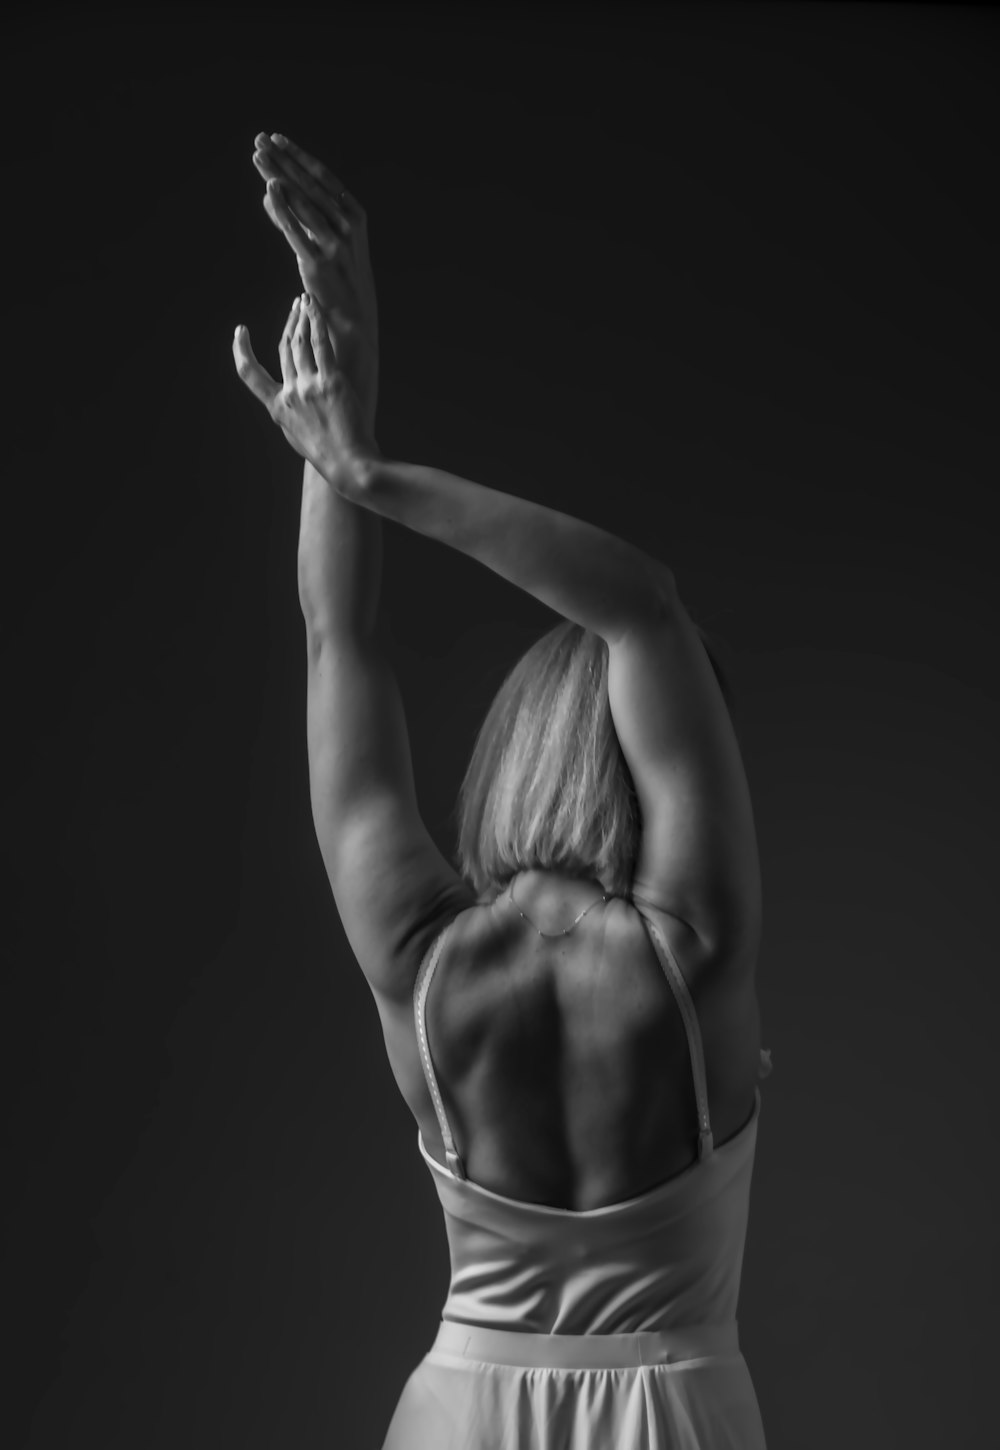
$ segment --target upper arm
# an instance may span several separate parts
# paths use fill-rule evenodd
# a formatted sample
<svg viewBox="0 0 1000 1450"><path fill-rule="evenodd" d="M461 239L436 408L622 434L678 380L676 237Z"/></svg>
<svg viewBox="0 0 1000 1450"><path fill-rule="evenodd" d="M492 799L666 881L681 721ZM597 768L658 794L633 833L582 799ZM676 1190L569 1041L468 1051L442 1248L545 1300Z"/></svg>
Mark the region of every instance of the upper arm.
<svg viewBox="0 0 1000 1450"><path fill-rule="evenodd" d="M749 788L732 722L708 655L694 625L671 583L664 593L664 605L658 617L637 622L609 645L608 685L610 707L618 739L636 789L642 818L642 834L632 890L686 923L709 950L727 950L756 941L760 922L760 870Z"/></svg>
<svg viewBox="0 0 1000 1450"><path fill-rule="evenodd" d="M418 811L407 728L401 695L391 666L377 642L346 637L309 643L307 722L310 792L315 829L336 904L349 944L374 992L401 999L411 992L425 941L437 922L473 903L473 892L437 848Z"/></svg>

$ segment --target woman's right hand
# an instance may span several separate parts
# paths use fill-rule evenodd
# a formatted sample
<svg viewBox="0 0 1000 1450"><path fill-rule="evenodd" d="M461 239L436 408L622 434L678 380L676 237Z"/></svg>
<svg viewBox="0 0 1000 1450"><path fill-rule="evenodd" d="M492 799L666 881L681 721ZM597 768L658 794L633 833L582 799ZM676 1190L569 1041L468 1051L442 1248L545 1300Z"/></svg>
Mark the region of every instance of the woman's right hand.
<svg viewBox="0 0 1000 1450"><path fill-rule="evenodd" d="M254 164L267 183L263 206L274 225L281 231L295 255L303 284L322 309L331 333L339 367L346 372L362 398L369 402L374 414L374 397L368 397L377 386L378 360L378 320L376 296L368 245L367 217L363 207L325 166L285 137L260 133L255 139Z"/></svg>

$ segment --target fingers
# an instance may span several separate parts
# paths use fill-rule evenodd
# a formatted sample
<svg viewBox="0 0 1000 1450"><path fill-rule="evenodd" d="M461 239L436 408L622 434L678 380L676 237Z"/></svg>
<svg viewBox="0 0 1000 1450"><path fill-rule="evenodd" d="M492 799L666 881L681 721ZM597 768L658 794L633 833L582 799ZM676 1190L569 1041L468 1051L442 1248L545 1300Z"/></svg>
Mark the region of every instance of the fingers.
<svg viewBox="0 0 1000 1450"><path fill-rule="evenodd" d="M255 396L270 410L274 399L280 390L279 385L261 365L254 354L247 329L239 325L235 331L233 342L233 351L237 372L240 378Z"/></svg>
<svg viewBox="0 0 1000 1450"><path fill-rule="evenodd" d="M264 200L265 208L271 218L283 233L299 260L306 262L314 261L316 257L316 249L297 218L289 208L283 187L274 180L268 182Z"/></svg>
<svg viewBox="0 0 1000 1450"><path fill-rule="evenodd" d="M297 374L291 339L298 321L300 306L300 298L296 297L290 310L279 344L279 356L283 381L286 387L293 388L295 384Z"/></svg>
<svg viewBox="0 0 1000 1450"><path fill-rule="evenodd" d="M266 190L263 199L263 207L270 221L280 231L285 232L285 222L278 217L270 190ZM306 228L302 228L305 234L306 242L314 249L315 238ZM286 208L291 216L290 208ZM296 253L297 257L301 261L301 257ZM293 217L293 221L299 220Z"/></svg>
<svg viewBox="0 0 1000 1450"><path fill-rule="evenodd" d="M337 359L328 327L314 299L309 298L307 313L309 322L312 351L321 380L326 381L337 369Z"/></svg>
<svg viewBox="0 0 1000 1450"><path fill-rule="evenodd" d="M346 233L345 223L363 225L365 218L364 210L327 168L285 138L277 135L269 137L260 132L255 142L254 163L263 176L287 180L321 211L340 237Z"/></svg>
<svg viewBox="0 0 1000 1450"><path fill-rule="evenodd" d="M298 249L293 237L297 237L299 246L305 237L311 244L317 239L328 245L347 240L348 225L330 198L326 198L322 205L315 199L310 200L297 178L291 176L268 156L258 152L252 157L256 168L266 180L265 208L270 211L269 203L281 209L281 219L278 223L287 234L289 242ZM314 194L319 190L310 182ZM338 219L332 222L331 215Z"/></svg>
<svg viewBox="0 0 1000 1450"><path fill-rule="evenodd" d="M293 358L298 375L316 373L317 369L311 342L308 298L304 295L298 308L297 319L291 342Z"/></svg>
<svg viewBox="0 0 1000 1450"><path fill-rule="evenodd" d="M311 241L338 242L343 238L332 229L327 218L314 206L289 181L268 184L277 192L277 196L291 220L302 225L298 229L304 231Z"/></svg>
<svg viewBox="0 0 1000 1450"><path fill-rule="evenodd" d="M343 185L327 167L289 139L279 133L272 133L269 139L275 148L291 159L335 197L344 190Z"/></svg>
<svg viewBox="0 0 1000 1450"><path fill-rule="evenodd" d="M286 388L294 388L298 378L318 371L317 359L322 357L324 376L336 370L336 357L325 325L320 318L319 309L314 300L305 294L295 299L290 309L279 344L279 354L283 383ZM247 329L241 325L234 330L233 355L239 377L270 413L282 387L267 371L255 356Z"/></svg>

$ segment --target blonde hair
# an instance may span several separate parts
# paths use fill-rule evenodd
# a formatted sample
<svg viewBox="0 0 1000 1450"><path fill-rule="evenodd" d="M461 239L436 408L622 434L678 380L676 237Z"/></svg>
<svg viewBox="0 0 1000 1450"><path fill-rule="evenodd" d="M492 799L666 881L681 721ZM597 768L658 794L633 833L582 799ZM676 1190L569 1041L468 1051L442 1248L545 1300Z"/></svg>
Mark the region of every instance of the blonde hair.
<svg viewBox="0 0 1000 1450"><path fill-rule="evenodd" d="M597 880L608 894L629 900L641 834L641 814L634 784L615 731L607 694L608 647L605 640L571 621L562 621L535 641L507 673L495 695L478 732L459 792L457 806L458 842L454 863L482 900L494 898L520 870L552 870ZM697 626L731 713L734 705L732 689L703 629Z"/></svg>

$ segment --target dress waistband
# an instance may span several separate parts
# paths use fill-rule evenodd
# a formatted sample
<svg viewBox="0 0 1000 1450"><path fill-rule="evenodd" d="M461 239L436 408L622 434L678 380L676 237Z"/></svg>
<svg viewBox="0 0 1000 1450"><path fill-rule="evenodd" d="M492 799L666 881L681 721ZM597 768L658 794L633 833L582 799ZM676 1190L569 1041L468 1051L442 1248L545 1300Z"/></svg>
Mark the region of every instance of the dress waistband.
<svg viewBox="0 0 1000 1450"><path fill-rule="evenodd" d="M739 1354L738 1321L697 1326L682 1326L663 1331L648 1331L625 1334L545 1334L488 1328L443 1319L429 1356L444 1356L512 1366L578 1369L627 1367L676 1363L697 1358Z"/></svg>

